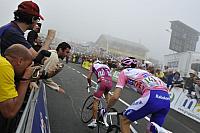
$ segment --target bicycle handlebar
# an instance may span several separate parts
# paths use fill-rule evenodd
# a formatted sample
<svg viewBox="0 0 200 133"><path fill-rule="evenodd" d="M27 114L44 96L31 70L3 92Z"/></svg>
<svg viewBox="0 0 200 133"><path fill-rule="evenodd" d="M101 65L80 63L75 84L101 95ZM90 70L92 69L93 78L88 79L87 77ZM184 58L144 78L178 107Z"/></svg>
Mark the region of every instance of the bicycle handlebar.
<svg viewBox="0 0 200 133"><path fill-rule="evenodd" d="M90 88L91 90L91 88L95 90L96 90L96 87L93 86L89 87L91 86L87 86L87 88L86 88L89 94L91 92Z"/></svg>

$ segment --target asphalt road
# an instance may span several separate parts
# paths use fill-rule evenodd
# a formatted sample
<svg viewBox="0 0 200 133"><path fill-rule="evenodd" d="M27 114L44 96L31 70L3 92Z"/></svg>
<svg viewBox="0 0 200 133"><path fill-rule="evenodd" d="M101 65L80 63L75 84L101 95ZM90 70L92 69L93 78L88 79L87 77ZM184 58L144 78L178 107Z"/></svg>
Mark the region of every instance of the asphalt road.
<svg viewBox="0 0 200 133"><path fill-rule="evenodd" d="M83 124L80 119L80 111L84 101L88 95L86 88L87 84L87 79L82 75L87 75L87 70L83 69L80 65L74 64L68 63L70 64L65 65L64 69L60 73L54 77L54 81L61 85L65 89L66 93L64 94L60 94L48 88L47 89L47 96L48 110L51 129L51 133L92 133L96 132L96 129L89 129L86 124ZM200 123L197 122L171 109L166 119L163 127L175 133L200 133ZM130 104L140 96L129 88L124 89L122 94L121 99L129 104ZM137 121L138 123L137 125L133 124L134 129L139 133L144 133L148 122L145 118ZM114 106L119 112L124 110L127 106L121 102L119 100L115 106ZM94 82L95 81L95 77L93 77Z"/></svg>

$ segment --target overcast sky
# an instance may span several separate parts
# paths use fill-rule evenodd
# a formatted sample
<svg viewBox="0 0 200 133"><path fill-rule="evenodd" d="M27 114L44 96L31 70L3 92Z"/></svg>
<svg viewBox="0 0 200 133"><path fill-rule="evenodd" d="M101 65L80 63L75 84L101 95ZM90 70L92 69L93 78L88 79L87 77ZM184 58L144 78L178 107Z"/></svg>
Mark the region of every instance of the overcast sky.
<svg viewBox="0 0 200 133"><path fill-rule="evenodd" d="M170 25L169 21L179 20L192 27L199 31L200 31L200 19L199 15L200 11L200 0L33 0L40 6L41 12L45 19L42 23L43 23L42 32L46 33L48 28L52 28L57 30L58 35L65 40L88 41L96 41L101 34L106 34L123 39L135 42L140 42L151 51L147 54L151 57L156 58L162 60L164 54L172 53L172 51L168 49L169 45L170 33L165 30L170 29ZM3 25L12 20L13 16L13 12L17 7L17 5L23 0L1 0L0 9L1 14L0 17L0 25ZM199 51L200 43L198 42L197 50Z"/></svg>

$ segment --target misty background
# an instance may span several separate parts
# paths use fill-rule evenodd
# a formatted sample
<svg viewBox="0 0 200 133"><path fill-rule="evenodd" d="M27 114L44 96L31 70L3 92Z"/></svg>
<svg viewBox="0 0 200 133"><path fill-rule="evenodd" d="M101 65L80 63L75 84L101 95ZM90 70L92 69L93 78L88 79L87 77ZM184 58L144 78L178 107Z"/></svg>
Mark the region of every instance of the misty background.
<svg viewBox="0 0 200 133"><path fill-rule="evenodd" d="M171 33L166 29L170 30L170 21L179 20L200 32L200 16L199 18L200 7L199 9L200 1L198 0L32 0L39 5L42 16L46 19L42 23L42 33L46 34L47 30L48 29L52 28L57 30L57 37L61 38L64 40L69 41L67 40L82 42L92 41L94 42L98 39L101 34L105 34L122 39L140 43L149 49L148 56L149 57L155 58L161 61L163 60L163 55L173 53L169 48L170 37ZM0 11L1 15L0 20L0 26L4 25L13 20L13 11L17 9L17 5L23 1L21 0L1 0ZM196 51L200 51L200 42L198 42Z"/></svg>

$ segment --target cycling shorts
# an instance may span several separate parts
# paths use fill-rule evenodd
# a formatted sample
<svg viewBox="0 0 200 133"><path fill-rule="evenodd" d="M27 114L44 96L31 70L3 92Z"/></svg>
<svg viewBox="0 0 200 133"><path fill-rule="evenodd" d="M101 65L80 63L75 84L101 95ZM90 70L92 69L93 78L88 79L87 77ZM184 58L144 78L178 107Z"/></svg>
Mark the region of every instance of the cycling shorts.
<svg viewBox="0 0 200 133"><path fill-rule="evenodd" d="M110 77L104 77L106 78L102 78L99 82L98 80L98 86L99 86L97 90L94 94L94 98L99 99L100 99L105 92L108 93L112 88L112 78Z"/></svg>
<svg viewBox="0 0 200 133"><path fill-rule="evenodd" d="M166 116L170 108L170 98L168 92L160 90L151 90L143 95L142 97L138 99L134 102L124 111L123 115L131 121L133 121L132 122L137 120L143 118L148 115L151 114L150 122L154 122L160 126L162 126L164 122ZM153 133L155 129L151 129L151 130Z"/></svg>

